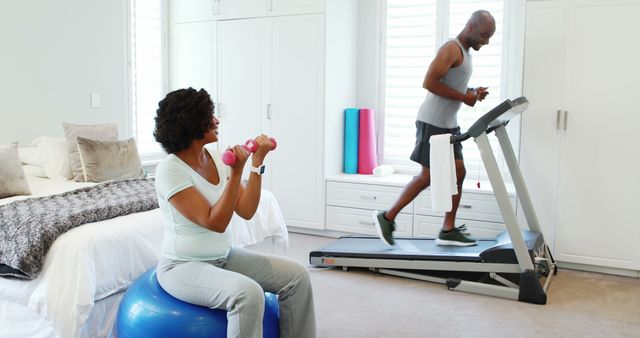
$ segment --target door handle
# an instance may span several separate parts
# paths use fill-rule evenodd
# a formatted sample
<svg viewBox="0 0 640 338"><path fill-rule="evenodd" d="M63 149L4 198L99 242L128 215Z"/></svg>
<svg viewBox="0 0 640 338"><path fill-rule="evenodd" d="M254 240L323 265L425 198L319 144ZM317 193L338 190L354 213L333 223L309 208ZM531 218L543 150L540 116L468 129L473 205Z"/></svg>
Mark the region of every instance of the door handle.
<svg viewBox="0 0 640 338"><path fill-rule="evenodd" d="M562 128L566 131L567 130L568 120L568 112L566 109L564 112L564 128Z"/></svg>
<svg viewBox="0 0 640 338"><path fill-rule="evenodd" d="M267 119L270 120L272 119L271 108L271 104L267 104Z"/></svg>
<svg viewBox="0 0 640 338"><path fill-rule="evenodd" d="M556 123L556 129L559 130L560 128L561 121L561 117L562 111L561 110L557 110Z"/></svg>
<svg viewBox="0 0 640 338"><path fill-rule="evenodd" d="M361 225L372 226L376 225L375 224L374 222L369 222L360 220L358 223Z"/></svg>

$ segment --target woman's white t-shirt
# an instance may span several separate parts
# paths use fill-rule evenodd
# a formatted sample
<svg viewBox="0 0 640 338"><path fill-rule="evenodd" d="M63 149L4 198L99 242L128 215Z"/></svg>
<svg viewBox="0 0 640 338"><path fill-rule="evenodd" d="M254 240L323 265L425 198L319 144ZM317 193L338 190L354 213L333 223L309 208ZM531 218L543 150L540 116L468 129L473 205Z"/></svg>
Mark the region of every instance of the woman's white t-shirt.
<svg viewBox="0 0 640 338"><path fill-rule="evenodd" d="M162 249L162 255L167 258L176 260L195 261L215 260L227 256L231 246L231 236L229 227L224 233L215 232L190 221L172 206L169 199L178 192L193 186L206 197L211 205L217 202L223 192L230 174L230 168L222 162L220 153L213 143L205 146L206 151L210 154L218 170L220 181L217 185L212 184L175 155L170 154L157 166L155 174L155 186L160 208L164 219L165 227Z"/></svg>

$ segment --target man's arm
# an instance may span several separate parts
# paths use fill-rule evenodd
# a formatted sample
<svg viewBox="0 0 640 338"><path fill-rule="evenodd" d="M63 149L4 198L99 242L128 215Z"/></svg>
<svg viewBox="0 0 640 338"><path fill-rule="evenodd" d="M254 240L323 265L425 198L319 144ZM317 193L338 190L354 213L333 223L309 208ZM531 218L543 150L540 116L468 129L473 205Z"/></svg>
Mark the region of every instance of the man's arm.
<svg viewBox="0 0 640 338"><path fill-rule="evenodd" d="M424 80L423 87L434 94L446 98L462 102L470 106L474 106L477 100L475 93L467 90L464 94L453 89L442 82L443 78L449 70L449 69L458 65L462 62L462 52L455 42L449 42L440 48L436 56L429 67Z"/></svg>

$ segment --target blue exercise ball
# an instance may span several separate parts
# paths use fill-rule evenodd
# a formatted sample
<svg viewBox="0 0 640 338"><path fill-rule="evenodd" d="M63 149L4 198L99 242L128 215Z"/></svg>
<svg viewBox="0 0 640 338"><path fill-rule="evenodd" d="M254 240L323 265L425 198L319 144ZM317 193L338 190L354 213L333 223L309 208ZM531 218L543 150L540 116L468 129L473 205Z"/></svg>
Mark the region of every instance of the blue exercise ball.
<svg viewBox="0 0 640 338"><path fill-rule="evenodd" d="M118 338L175 338L226 337L227 325L227 311L218 309L212 309L187 303L179 300L170 295L158 284L155 268L146 272L133 283L126 292L119 306L116 322L116 333ZM276 295L269 293L265 293L265 309L263 321L263 337L279 338L279 314L278 299Z"/></svg>

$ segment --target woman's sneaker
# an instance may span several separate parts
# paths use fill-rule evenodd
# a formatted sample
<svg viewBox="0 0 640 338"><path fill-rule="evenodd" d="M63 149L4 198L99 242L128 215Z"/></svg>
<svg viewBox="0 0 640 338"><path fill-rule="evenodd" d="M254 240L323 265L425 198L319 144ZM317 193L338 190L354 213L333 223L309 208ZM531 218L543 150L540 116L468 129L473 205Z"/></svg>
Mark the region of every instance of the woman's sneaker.
<svg viewBox="0 0 640 338"><path fill-rule="evenodd" d="M477 244L477 240L469 234L466 230L467 230L466 225L462 225L447 232L441 230L437 239L436 240L436 245L461 246L472 246Z"/></svg>
<svg viewBox="0 0 640 338"><path fill-rule="evenodd" d="M385 211L374 211L373 216L375 224L376 229L381 240L388 245L394 245L394 241L392 233L395 231L395 222L387 220L384 215L385 215Z"/></svg>

